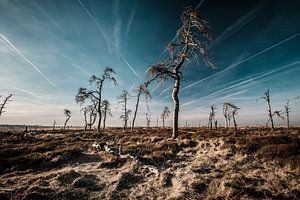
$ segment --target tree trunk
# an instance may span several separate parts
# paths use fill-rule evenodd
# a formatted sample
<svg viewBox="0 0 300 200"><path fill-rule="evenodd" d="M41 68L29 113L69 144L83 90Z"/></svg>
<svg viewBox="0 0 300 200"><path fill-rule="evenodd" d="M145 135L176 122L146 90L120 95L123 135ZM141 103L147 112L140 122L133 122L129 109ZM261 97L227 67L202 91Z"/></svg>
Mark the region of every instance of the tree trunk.
<svg viewBox="0 0 300 200"><path fill-rule="evenodd" d="M227 115L224 115L225 119L225 128L227 131L228 127L228 122Z"/></svg>
<svg viewBox="0 0 300 200"><path fill-rule="evenodd" d="M287 125L287 129L289 129L289 108L287 106L286 111Z"/></svg>
<svg viewBox="0 0 300 200"><path fill-rule="evenodd" d="M269 115L269 118L271 122L271 127L273 131L275 130L273 120L272 112L270 102L269 95L267 98L267 103Z"/></svg>
<svg viewBox="0 0 300 200"><path fill-rule="evenodd" d="M233 112L233 116L232 114L234 124L235 134L236 136L237 130L237 126L235 118L235 114Z"/></svg>
<svg viewBox="0 0 300 200"><path fill-rule="evenodd" d="M128 128L127 127L127 116L128 118L127 113L127 98L125 95L124 104L124 109L125 107L124 112L125 110L124 115L125 119L124 120L124 129Z"/></svg>
<svg viewBox="0 0 300 200"><path fill-rule="evenodd" d="M162 117L163 127L164 128L165 128L164 117Z"/></svg>
<svg viewBox="0 0 300 200"><path fill-rule="evenodd" d="M67 122L69 121L70 117L70 115L66 120L64 124L64 130L65 130Z"/></svg>
<svg viewBox="0 0 300 200"><path fill-rule="evenodd" d="M178 96L180 85L180 79L178 73L174 81L174 85L172 93L173 105L173 129L172 138L174 139L178 137L178 127L179 109L179 100Z"/></svg>
<svg viewBox="0 0 300 200"><path fill-rule="evenodd" d="M138 96L137 97L137 101L135 106L135 110L132 122L131 130L133 130L136 117L138 109L140 97L141 91L141 89L139 89Z"/></svg>
<svg viewBox="0 0 300 200"><path fill-rule="evenodd" d="M99 93L98 106L97 111L99 116L97 129L97 133L100 133L101 131L101 125L102 115L101 110L102 92L102 88L103 80L102 80L99 85Z"/></svg>
<svg viewBox="0 0 300 200"><path fill-rule="evenodd" d="M87 112L84 111L84 115L85 125L84 131L88 130L87 129L87 123L88 125L87 119L87 115L86 117L87 113Z"/></svg>
<svg viewBox="0 0 300 200"><path fill-rule="evenodd" d="M106 116L107 112L107 108L106 106L104 110L103 123L103 129L105 129L106 125Z"/></svg>

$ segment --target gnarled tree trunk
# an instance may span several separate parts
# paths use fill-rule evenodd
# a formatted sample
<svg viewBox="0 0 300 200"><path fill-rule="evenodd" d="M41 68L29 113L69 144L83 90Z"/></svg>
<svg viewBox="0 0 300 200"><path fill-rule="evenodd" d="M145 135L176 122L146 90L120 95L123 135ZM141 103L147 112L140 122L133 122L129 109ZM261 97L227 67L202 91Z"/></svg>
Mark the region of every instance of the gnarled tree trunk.
<svg viewBox="0 0 300 200"><path fill-rule="evenodd" d="M180 86L180 78L178 74L177 73L176 79L174 81L174 85L172 93L173 105L173 127L172 138L174 139L178 137L178 127L179 109L179 99L178 95Z"/></svg>

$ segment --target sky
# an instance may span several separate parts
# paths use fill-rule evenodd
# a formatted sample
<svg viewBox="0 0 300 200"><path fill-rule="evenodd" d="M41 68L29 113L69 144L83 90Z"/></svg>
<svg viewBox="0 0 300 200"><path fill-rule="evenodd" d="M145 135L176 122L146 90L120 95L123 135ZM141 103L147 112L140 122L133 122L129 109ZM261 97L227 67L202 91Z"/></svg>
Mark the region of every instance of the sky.
<svg viewBox="0 0 300 200"><path fill-rule="evenodd" d="M209 22L213 39L209 47L211 58L217 69L208 68L202 60L198 64L192 60L185 64L182 70L184 77L180 93L180 125L201 126L207 125L209 109L213 103L217 106L216 118L220 125L225 124L222 112L222 103L231 102L240 107L236 123L243 125L263 125L267 120L266 105L263 99L255 101L262 96L265 89L270 89L272 110L282 110L287 99L291 99L291 124L300 125L300 93L300 2L295 0L282 1L276 0L247 1L187 0L129 0L125 1L117 0L0 0L0 93L2 97L12 93L13 99L7 106L6 112L0 117L0 124L18 124L51 125L55 119L58 125L63 125L64 119L63 110L67 108L73 112L69 125L83 125L83 115L80 111L80 106L75 101L75 96L79 87L93 88L88 81L92 74L100 75L106 66L112 67L117 73L118 86L105 82L103 96L111 102L112 116L107 121L107 126L120 126L124 123L120 120L121 108L116 97L120 94L123 89L129 90L132 96L129 101L129 107L133 110L136 97L136 87L147 79L147 72L148 67L161 61L169 55L165 47L174 38L176 31L180 26L180 15L185 6L194 6ZM143 96L136 124L141 127L146 125L147 101L150 109L151 125L156 125L164 106L168 106L172 111L172 101L171 97L172 81L168 81L163 84L154 84L149 87L153 98L146 100ZM276 125L284 125L284 121L275 119ZM166 124L171 125L171 117L169 117Z"/></svg>

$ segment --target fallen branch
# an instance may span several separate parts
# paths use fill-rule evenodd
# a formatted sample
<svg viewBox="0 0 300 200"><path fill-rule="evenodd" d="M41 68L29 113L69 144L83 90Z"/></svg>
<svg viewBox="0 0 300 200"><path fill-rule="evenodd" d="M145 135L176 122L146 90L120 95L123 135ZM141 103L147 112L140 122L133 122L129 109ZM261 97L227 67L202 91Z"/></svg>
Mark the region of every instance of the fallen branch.
<svg viewBox="0 0 300 200"><path fill-rule="evenodd" d="M150 165L143 165L141 161L139 161L137 157L138 153L137 152L136 156L133 156L129 154L123 154L121 153L122 149L122 147L123 146L119 145L119 149L117 153L117 151L112 149L107 145L104 143L95 143L91 146L97 150L104 150L104 151L109 153L115 156L117 156L121 158L131 158L132 160L137 162L141 164L141 168L143 169L147 169L150 173L159 174L159 170L155 167Z"/></svg>

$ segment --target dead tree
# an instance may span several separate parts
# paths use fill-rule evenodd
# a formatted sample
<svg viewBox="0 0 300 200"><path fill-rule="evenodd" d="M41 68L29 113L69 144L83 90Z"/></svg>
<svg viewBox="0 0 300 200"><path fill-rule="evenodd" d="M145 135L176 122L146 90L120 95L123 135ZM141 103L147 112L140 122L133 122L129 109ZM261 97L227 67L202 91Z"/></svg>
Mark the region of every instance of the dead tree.
<svg viewBox="0 0 300 200"><path fill-rule="evenodd" d="M126 129L128 125L129 116L131 112L131 110L127 108L128 99L131 95L129 94L127 90L124 89L121 94L121 95L118 96L119 104L122 104L122 109L124 110L124 114L121 115L120 118L121 119L124 121L124 129Z"/></svg>
<svg viewBox="0 0 300 200"><path fill-rule="evenodd" d="M268 88L266 91L265 89L264 96L260 98L265 99L267 106L267 110L269 118L266 124L267 127L270 121L271 123L271 127L273 131L275 130L274 125L273 119L273 115L271 107L270 98L270 93Z"/></svg>
<svg viewBox="0 0 300 200"><path fill-rule="evenodd" d="M64 109L64 114L66 117L66 119L64 123L64 130L65 130L67 123L69 120L71 116L71 111L67 109Z"/></svg>
<svg viewBox="0 0 300 200"><path fill-rule="evenodd" d="M283 120L284 120L284 117L282 115L282 111L274 111L271 116L272 116L272 120L275 116L277 117ZM271 120L270 119L266 122L266 126L268 127L268 125Z"/></svg>
<svg viewBox="0 0 300 200"><path fill-rule="evenodd" d="M208 125L210 129L211 131L213 127L213 122L214 124L216 120L215 119L216 107L217 106L213 105L212 104L211 109L209 116Z"/></svg>
<svg viewBox="0 0 300 200"><path fill-rule="evenodd" d="M145 82L147 83L145 83L141 85L137 88L137 98L136 102L135 109L132 121L131 130L133 130L136 118L136 117L138 110L140 99L141 94L144 94L145 95L145 99L146 98L150 97L150 93L147 87L147 85L150 83Z"/></svg>
<svg viewBox="0 0 300 200"><path fill-rule="evenodd" d="M170 111L168 107L166 106L165 106L161 115L162 120L163 124L163 128L165 128L165 120L168 116L169 118L170 112Z"/></svg>
<svg viewBox="0 0 300 200"><path fill-rule="evenodd" d="M84 115L85 125L85 130L87 130L88 126L90 131L95 122L97 117L97 110L96 106L98 105L93 104L91 105L85 106L82 110Z"/></svg>
<svg viewBox="0 0 300 200"><path fill-rule="evenodd" d="M176 38L168 45L168 49L170 54L168 58L161 62L150 67L148 70L149 75L163 81L165 81L169 78L173 80L174 82L172 93L173 105L173 129L172 138L176 138L178 135L179 102L179 93L182 76L181 67L190 59L194 58L198 62L199 54L208 66L214 67L209 58L208 49L208 44L211 40L208 24L207 20L199 14L197 10L191 7L186 7L183 12L181 16L181 27L177 31Z"/></svg>
<svg viewBox="0 0 300 200"><path fill-rule="evenodd" d="M231 120L229 119L230 117L228 105L229 104L225 103L223 105L223 113L225 120L225 129L227 130L229 126L228 120Z"/></svg>
<svg viewBox="0 0 300 200"><path fill-rule="evenodd" d="M54 120L53 125L53 130L54 132L57 122L56 124L56 120Z"/></svg>
<svg viewBox="0 0 300 200"><path fill-rule="evenodd" d="M84 103L86 99L91 98L96 102L96 108L98 115L98 119L97 132L100 133L101 124L102 116L101 110L102 96L102 92L104 83L106 80L111 81L115 84L113 85L117 85L117 82L114 76L113 76L115 73L113 69L109 67L106 67L104 70L103 74L99 77L92 75L89 82L95 84L96 88L95 90L88 90L85 88L79 88L77 95L75 97L76 102L79 103L83 104Z"/></svg>
<svg viewBox="0 0 300 200"><path fill-rule="evenodd" d="M106 125L106 119L108 115L111 116L112 116L110 106L110 104L108 100L104 100L103 102L102 100L102 106L103 122L103 129L105 129Z"/></svg>
<svg viewBox="0 0 300 200"><path fill-rule="evenodd" d="M0 103L0 117L5 111L6 105L9 101L13 101L10 99L12 96L12 94L11 94L6 97L4 99L2 103ZM0 97L1 99L1 95Z"/></svg>
<svg viewBox="0 0 300 200"><path fill-rule="evenodd" d="M146 113L146 120L147 128L150 128L150 121L151 119L148 113Z"/></svg>
<svg viewBox="0 0 300 200"><path fill-rule="evenodd" d="M231 103L226 102L223 104L223 108L226 107L227 109L227 118L230 118L232 115L234 126L235 134L236 136L237 130L236 115L239 113L237 112L240 108L235 105Z"/></svg>
<svg viewBox="0 0 300 200"><path fill-rule="evenodd" d="M288 102L284 105L286 117L287 129L289 129L290 125L289 121L290 113L290 107L289 100L286 101Z"/></svg>

